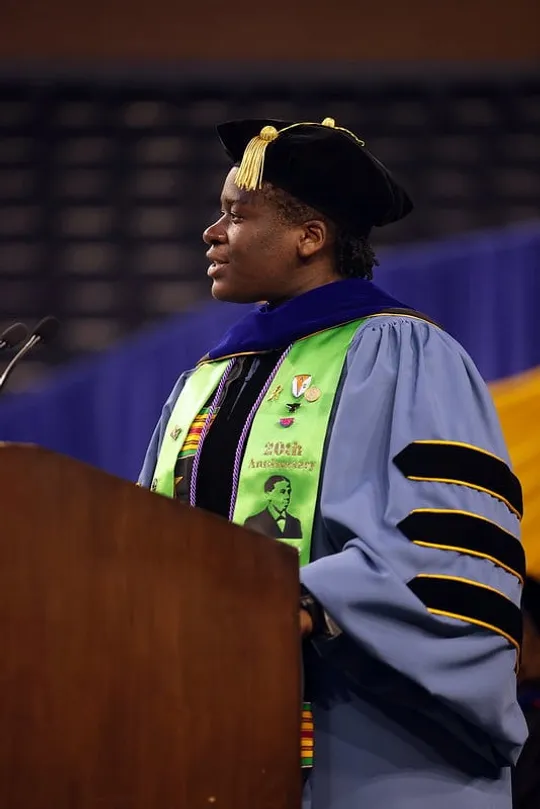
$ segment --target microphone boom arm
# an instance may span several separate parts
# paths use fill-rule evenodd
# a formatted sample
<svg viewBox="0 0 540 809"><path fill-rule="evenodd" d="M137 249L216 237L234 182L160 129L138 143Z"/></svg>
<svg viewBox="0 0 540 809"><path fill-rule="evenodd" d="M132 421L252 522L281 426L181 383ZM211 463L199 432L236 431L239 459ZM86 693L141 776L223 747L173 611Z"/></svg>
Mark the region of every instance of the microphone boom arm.
<svg viewBox="0 0 540 809"><path fill-rule="evenodd" d="M33 335L24 346L16 353L0 376L0 391L2 390L17 363L41 340L40 335Z"/></svg>
<svg viewBox="0 0 540 809"><path fill-rule="evenodd" d="M41 342L48 342L55 337L58 330L59 324L56 318L51 316L47 316L38 323L30 337L15 355L0 376L0 392L1 392L14 368L23 357L37 344Z"/></svg>

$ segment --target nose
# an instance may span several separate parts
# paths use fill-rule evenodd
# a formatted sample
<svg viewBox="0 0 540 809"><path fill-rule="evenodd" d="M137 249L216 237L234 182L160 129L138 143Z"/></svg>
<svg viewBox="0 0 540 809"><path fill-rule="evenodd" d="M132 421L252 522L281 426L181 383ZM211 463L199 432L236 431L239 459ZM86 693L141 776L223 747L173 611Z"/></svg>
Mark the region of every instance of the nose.
<svg viewBox="0 0 540 809"><path fill-rule="evenodd" d="M226 232L221 222L221 218L214 223L207 227L204 231L202 235L203 240L207 245L211 246L215 244L221 244L226 242Z"/></svg>

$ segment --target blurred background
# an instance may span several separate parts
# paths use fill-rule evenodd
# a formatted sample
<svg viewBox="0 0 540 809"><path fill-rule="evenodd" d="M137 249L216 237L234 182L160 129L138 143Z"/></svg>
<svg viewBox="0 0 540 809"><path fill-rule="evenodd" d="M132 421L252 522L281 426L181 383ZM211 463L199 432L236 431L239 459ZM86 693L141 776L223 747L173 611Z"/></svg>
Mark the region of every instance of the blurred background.
<svg viewBox="0 0 540 809"><path fill-rule="evenodd" d="M239 0L230 7L212 0L187 7L169 0L98 0L94 2L3 0L0 9L0 328L19 318L31 325L49 312L60 318L62 329L51 347L39 348L18 367L0 401L0 439L34 441L131 479L136 478L149 436L177 375L195 362L242 312L239 307L211 304L201 232L216 214L226 163L213 131L217 121L238 117L271 117L314 122L330 116L357 133L409 188L417 209L406 221L373 234L381 264L375 281L411 305L427 312L465 344L493 389L514 462L525 488L525 533L531 571L540 567L540 483L540 322L540 4L535 0L516 0L511 6L486 0L443 2L389 0L379 6L359 0L339 0L333 3L275 0L270 7Z"/></svg>

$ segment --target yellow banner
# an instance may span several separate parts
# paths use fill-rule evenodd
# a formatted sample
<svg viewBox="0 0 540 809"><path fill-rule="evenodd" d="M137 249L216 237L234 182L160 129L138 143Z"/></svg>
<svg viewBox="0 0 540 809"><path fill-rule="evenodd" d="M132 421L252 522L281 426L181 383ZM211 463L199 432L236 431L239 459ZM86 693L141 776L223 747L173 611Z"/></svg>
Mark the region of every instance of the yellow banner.
<svg viewBox="0 0 540 809"><path fill-rule="evenodd" d="M527 558L527 569L529 574L540 578L540 367L529 372L494 383L490 387L499 415L508 446L515 473L521 481L524 499L523 540Z"/></svg>

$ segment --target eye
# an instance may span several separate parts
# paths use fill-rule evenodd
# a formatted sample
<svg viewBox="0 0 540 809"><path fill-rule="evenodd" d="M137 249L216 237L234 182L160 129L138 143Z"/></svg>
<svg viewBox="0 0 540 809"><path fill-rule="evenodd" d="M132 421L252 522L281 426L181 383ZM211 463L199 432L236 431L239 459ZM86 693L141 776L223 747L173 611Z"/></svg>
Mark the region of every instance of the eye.
<svg viewBox="0 0 540 809"><path fill-rule="evenodd" d="M230 215L231 219L234 224L238 223L242 221L243 221L243 217L237 213L231 210Z"/></svg>

